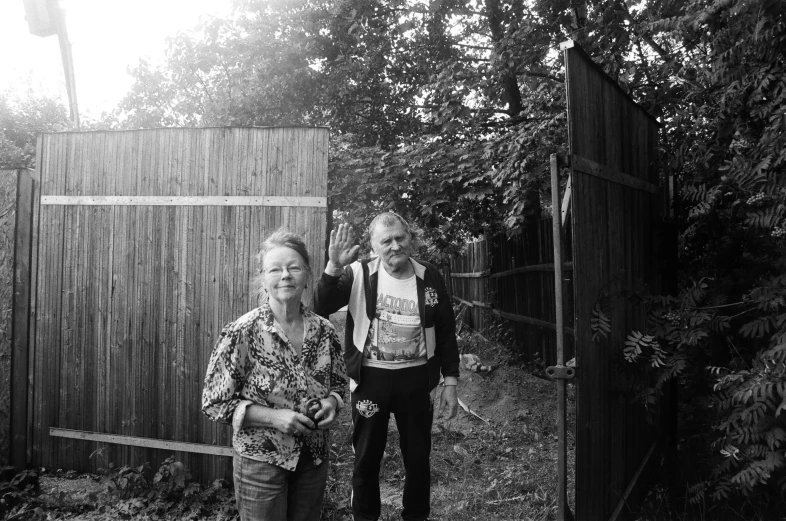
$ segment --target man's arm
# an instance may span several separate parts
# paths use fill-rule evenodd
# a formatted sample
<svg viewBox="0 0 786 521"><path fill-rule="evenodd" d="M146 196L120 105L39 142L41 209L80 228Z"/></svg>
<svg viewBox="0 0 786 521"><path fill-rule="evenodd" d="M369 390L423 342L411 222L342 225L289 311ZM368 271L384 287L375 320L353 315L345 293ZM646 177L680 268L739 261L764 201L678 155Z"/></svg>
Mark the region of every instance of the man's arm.
<svg viewBox="0 0 786 521"><path fill-rule="evenodd" d="M457 388L458 378L460 374L459 366L460 362L456 337L455 316L450 298L447 292L444 280L439 272L435 272L439 283L437 311L435 318L435 331L436 341L440 347L440 358L444 389L442 393L439 406L440 410L444 410L445 419L452 419L457 413L458 407Z"/></svg>
<svg viewBox="0 0 786 521"><path fill-rule="evenodd" d="M355 233L349 224L341 224L335 229L331 230L328 251L329 260L325 269L318 282L314 298L314 311L319 315L325 318L347 304L349 301L353 278L351 270L345 270L346 266L352 262L359 249L359 245L355 244Z"/></svg>

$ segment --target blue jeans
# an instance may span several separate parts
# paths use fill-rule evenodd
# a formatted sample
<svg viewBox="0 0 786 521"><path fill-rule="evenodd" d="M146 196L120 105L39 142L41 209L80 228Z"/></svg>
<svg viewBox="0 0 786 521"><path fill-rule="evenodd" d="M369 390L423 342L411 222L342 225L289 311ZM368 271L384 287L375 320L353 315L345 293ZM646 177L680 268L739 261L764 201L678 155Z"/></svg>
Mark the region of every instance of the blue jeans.
<svg viewBox="0 0 786 521"><path fill-rule="evenodd" d="M241 521L319 521L326 483L329 463L325 460L315 467L312 456L308 453L301 455L295 470L290 471L271 464L254 460L234 453L234 480L236 501Z"/></svg>

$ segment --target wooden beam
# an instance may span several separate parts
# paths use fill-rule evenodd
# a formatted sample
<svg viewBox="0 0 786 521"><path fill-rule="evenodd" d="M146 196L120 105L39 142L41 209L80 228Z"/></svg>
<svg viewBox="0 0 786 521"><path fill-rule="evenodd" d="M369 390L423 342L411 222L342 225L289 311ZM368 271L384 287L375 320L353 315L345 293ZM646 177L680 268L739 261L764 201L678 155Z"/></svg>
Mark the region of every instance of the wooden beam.
<svg viewBox="0 0 786 521"><path fill-rule="evenodd" d="M554 272L554 263L549 263L547 264L542 264L525 266L501 272L490 274L490 278L496 278L530 272ZM563 270L567 270L569 271L573 269L573 262L567 262L563 264Z"/></svg>
<svg viewBox="0 0 786 521"><path fill-rule="evenodd" d="M571 166L573 170L581 172L634 189L644 191L655 194L659 193L659 187L647 181L608 167L574 154L571 160Z"/></svg>
<svg viewBox="0 0 786 521"><path fill-rule="evenodd" d="M472 302L462 299L461 298L454 295L453 294L452 298L457 301L470 307L474 307L475 306Z"/></svg>
<svg viewBox="0 0 786 521"><path fill-rule="evenodd" d="M452 278L481 278L486 277L490 274L489 270L485 270L480 272L467 272L451 273L450 276Z"/></svg>
<svg viewBox="0 0 786 521"><path fill-rule="evenodd" d="M554 330L556 330L556 324L526 316L504 312L496 309L491 309L492 313L502 318L517 322L525 323ZM574 336L574 332L573 328L566 328L564 330L566 334Z"/></svg>
<svg viewBox="0 0 786 521"><path fill-rule="evenodd" d="M657 442L653 442L648 451L642 460L634 475L626 488L624 493L610 517L608 521L616 521L622 512L631 493L638 483L641 476L657 446Z"/></svg>
<svg viewBox="0 0 786 521"><path fill-rule="evenodd" d="M41 205L92 205L115 206L260 206L283 207L327 207L327 197L267 196L60 196L50 195L41 197Z"/></svg>
<svg viewBox="0 0 786 521"><path fill-rule="evenodd" d="M166 450L232 457L233 453L232 447L196 443L184 442L129 436L93 432L50 427L49 432L50 436L124 445Z"/></svg>

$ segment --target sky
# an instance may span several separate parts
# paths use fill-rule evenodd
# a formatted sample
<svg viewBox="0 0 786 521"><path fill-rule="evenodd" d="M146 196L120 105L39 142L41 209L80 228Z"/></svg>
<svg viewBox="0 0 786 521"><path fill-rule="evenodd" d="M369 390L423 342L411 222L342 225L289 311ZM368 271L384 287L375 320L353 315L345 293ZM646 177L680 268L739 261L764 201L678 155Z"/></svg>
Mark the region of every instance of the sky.
<svg viewBox="0 0 786 521"><path fill-rule="evenodd" d="M167 37L193 28L204 14L226 15L230 10L230 0L59 0L65 10L68 35L72 45L79 110L81 118L98 119L103 111L111 111L129 89L132 81L126 70L137 64L140 57L144 57L155 63L163 60ZM41 37L30 34L26 19L23 0L0 0L0 89L27 90L28 83L35 90L61 97L67 107L67 97L62 64L57 35Z"/></svg>

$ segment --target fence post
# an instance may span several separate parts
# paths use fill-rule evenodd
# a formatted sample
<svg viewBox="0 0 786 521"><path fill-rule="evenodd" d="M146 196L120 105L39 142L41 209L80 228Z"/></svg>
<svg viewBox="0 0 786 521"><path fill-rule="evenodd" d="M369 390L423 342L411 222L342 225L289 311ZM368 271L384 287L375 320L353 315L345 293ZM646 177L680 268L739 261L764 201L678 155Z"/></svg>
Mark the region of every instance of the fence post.
<svg viewBox="0 0 786 521"><path fill-rule="evenodd" d="M555 300L556 313L555 317L556 335L556 364L554 368L548 368L555 371L557 390L558 459L558 505L557 517L558 521L564 521L573 517L570 513L567 498L567 447L566 424L566 390L568 373L564 367L564 338L565 334L563 304L563 254L562 250L563 238L563 233L561 221L561 202L559 194L559 167L557 155L551 153L550 160L552 200L552 220L554 259Z"/></svg>
<svg viewBox="0 0 786 521"><path fill-rule="evenodd" d="M23 470L27 463L27 364L28 360L27 327L28 322L32 211L33 178L27 169L0 170L0 240L3 246L0 251L0 329L3 333L0 339L0 418L5 418L0 424L0 464L13 466L17 470Z"/></svg>

